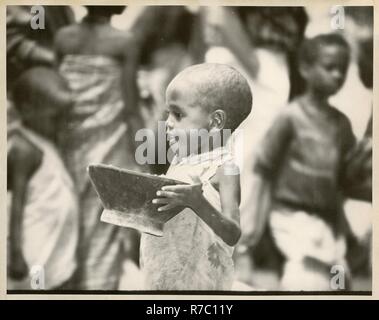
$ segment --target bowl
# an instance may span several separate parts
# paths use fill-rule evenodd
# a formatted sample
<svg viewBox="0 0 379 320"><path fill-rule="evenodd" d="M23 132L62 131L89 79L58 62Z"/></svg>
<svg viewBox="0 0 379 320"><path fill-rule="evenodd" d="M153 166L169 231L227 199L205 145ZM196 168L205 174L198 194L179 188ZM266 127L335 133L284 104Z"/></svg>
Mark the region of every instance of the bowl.
<svg viewBox="0 0 379 320"><path fill-rule="evenodd" d="M125 227L133 228L146 233L157 236L163 236L164 224L182 211L185 207L179 206L166 211L158 212L157 209L163 204L153 204L152 200L159 197L155 194L164 186L180 184L186 184L186 183L164 177L120 168L109 165L101 164L90 164L87 169L92 184L104 208L104 210L101 216L101 221Z"/></svg>

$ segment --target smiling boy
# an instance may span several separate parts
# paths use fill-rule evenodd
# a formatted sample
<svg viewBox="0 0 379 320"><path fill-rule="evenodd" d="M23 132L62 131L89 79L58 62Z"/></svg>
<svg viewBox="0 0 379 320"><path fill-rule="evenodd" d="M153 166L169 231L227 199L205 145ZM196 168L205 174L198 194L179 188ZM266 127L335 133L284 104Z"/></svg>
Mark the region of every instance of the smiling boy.
<svg viewBox="0 0 379 320"><path fill-rule="evenodd" d="M241 233L239 225L239 207L240 195L239 174L227 174L229 168L234 166L232 162L233 158L226 147L221 134L209 135L215 137L212 144L204 140L195 148L189 149L187 144L182 144L183 140L172 138L179 133L190 141L191 134L205 130L211 133L221 132L226 129L235 130L251 111L252 95L246 79L238 72L229 66L218 64L201 64L187 68L176 76L167 88L166 99L168 108L167 131L171 146L178 144L179 153L173 161L166 176L190 184L163 187L157 194L158 198L152 201L160 206L157 213L178 206L185 206L184 210L165 224L163 237L155 237L144 233L141 240L141 260L146 279L146 289L157 290L229 290L232 284L234 271L232 253Z"/></svg>

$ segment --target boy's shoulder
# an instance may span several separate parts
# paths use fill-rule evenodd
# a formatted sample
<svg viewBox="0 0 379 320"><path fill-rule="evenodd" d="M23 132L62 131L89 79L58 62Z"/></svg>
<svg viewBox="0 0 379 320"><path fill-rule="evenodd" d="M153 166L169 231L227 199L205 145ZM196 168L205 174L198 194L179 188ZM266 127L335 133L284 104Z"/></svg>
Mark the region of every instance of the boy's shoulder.
<svg viewBox="0 0 379 320"><path fill-rule="evenodd" d="M287 104L282 107L277 116L277 121L286 121L290 120L294 118L299 118L297 117L301 116L302 112L300 104L295 100L288 102Z"/></svg>
<svg viewBox="0 0 379 320"><path fill-rule="evenodd" d="M332 123L339 132L344 133L352 132L352 127L350 119L348 118L346 114L339 110L335 107L331 105L330 105L328 109L327 108L328 113L328 117L329 123Z"/></svg>
<svg viewBox="0 0 379 320"><path fill-rule="evenodd" d="M38 165L41 161L43 156L43 151L41 150L34 144L22 135L17 133L14 133L11 139L11 146L8 153L8 159L10 162L28 164L26 163Z"/></svg>
<svg viewBox="0 0 379 320"><path fill-rule="evenodd" d="M304 108L305 107L303 102L301 102L301 97L294 99L288 103L287 108L289 109L288 112L290 114L293 116L299 116L303 114L304 114L305 111Z"/></svg>
<svg viewBox="0 0 379 320"><path fill-rule="evenodd" d="M288 117L289 116L295 117L300 116L306 112L303 107L302 103L298 100L300 99L295 99L288 104L286 108L283 109L284 113L286 113ZM345 123L350 123L350 122L347 116L342 112L333 106L329 106L326 111L327 111L329 119L337 122L340 123L340 122Z"/></svg>
<svg viewBox="0 0 379 320"><path fill-rule="evenodd" d="M335 107L331 105L329 109L330 114L335 120L343 122L350 122L350 121L346 115L341 111L339 110Z"/></svg>

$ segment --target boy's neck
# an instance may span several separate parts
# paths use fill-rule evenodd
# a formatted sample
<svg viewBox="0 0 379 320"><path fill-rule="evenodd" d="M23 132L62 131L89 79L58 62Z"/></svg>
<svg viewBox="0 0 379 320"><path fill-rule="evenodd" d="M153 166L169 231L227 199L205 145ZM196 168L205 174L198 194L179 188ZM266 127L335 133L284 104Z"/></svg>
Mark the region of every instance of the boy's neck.
<svg viewBox="0 0 379 320"><path fill-rule="evenodd" d="M196 149L192 149L188 151L187 156L187 157L193 155L199 155L203 154L210 153L219 148L225 147L226 143L224 138L221 135L220 139L214 140L214 143L205 144L201 145Z"/></svg>
<svg viewBox="0 0 379 320"><path fill-rule="evenodd" d="M328 100L329 98L329 96L324 95L314 91L309 90L303 95L302 99L306 104L317 108L324 108L329 106Z"/></svg>
<svg viewBox="0 0 379 320"><path fill-rule="evenodd" d="M223 134L223 130L221 130L216 136L212 136L212 144L210 141L208 146L205 147L207 148L200 149L198 150L198 154L205 153L213 152L214 150L219 148L221 147L225 147L226 143L226 140L230 137L228 136L225 137Z"/></svg>

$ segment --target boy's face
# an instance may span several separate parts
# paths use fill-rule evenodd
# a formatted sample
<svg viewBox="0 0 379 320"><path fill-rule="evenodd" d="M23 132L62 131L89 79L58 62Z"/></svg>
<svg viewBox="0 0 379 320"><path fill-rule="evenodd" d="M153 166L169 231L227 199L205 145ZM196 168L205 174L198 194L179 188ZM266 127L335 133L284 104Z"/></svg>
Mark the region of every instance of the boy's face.
<svg viewBox="0 0 379 320"><path fill-rule="evenodd" d="M184 147L182 142L180 146L181 139L178 139L178 136L185 137L187 149L186 152L188 155L190 143L190 134L197 132L201 129L209 130L210 122L210 114L203 108L201 106L197 92L188 82L182 81L178 81L171 84L167 90L166 95L167 114L168 116L166 121L167 135L168 143L172 146L177 143L179 148Z"/></svg>
<svg viewBox="0 0 379 320"><path fill-rule="evenodd" d="M302 71L303 75L307 81L309 87L318 93L327 96L335 94L342 86L345 80L347 70L349 62L349 54L346 49L338 45L328 45L318 49L318 56L312 65L308 66Z"/></svg>

